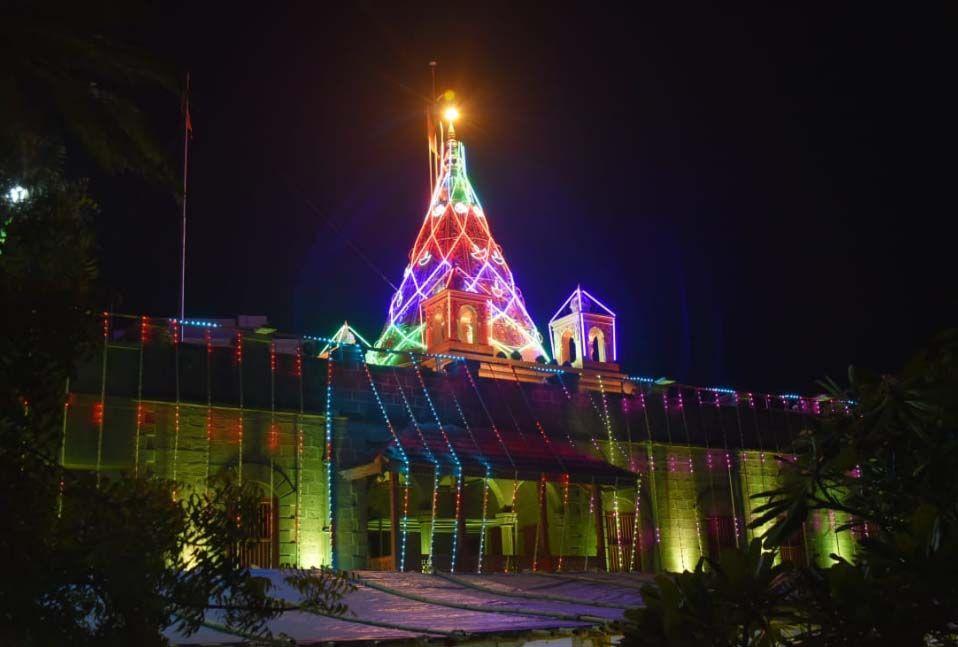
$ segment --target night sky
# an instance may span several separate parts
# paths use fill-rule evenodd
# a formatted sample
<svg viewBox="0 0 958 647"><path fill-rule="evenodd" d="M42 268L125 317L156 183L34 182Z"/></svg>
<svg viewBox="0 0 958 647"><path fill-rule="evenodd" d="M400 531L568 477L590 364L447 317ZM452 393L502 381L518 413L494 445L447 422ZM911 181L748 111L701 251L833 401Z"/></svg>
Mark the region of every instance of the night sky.
<svg viewBox="0 0 958 647"><path fill-rule="evenodd" d="M620 360L631 374L673 377L689 383L768 391L815 391L814 379L829 375L842 379L849 362L891 371L936 331L956 322L955 237L943 228L955 217L954 102L946 95L954 80L954 20L904 4L885 14L875 3L837 10L831 5L744 13L700 5L639 7L626 16L583 2L577 10L448 3L417 9L372 4L331 10L318 4L260 3L249 9L192 3L129 26L123 35L193 74L193 137L190 181L187 316L202 317L265 314L281 330L328 335L345 319L374 340L383 324L391 288L346 245L355 243L397 284L426 208L428 188L423 100L429 93L428 61L439 60L439 86L457 91L465 118L457 128L466 146L471 178L534 319L543 333L552 314L578 282L618 313ZM119 310L167 317L177 310L179 210L170 191L129 177L105 179L93 172L93 189L103 208L98 222L105 282L123 296ZM146 107L172 159L181 156L179 98L169 96Z"/></svg>

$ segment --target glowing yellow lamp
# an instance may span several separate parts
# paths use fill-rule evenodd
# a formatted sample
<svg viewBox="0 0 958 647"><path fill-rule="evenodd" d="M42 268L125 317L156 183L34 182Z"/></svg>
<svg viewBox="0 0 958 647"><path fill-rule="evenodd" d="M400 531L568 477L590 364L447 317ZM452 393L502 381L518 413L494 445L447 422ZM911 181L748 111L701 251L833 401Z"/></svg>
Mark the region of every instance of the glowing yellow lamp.
<svg viewBox="0 0 958 647"><path fill-rule="evenodd" d="M453 122L459 118L460 114L458 110L455 106L450 106L445 109L443 113L443 117L446 121Z"/></svg>

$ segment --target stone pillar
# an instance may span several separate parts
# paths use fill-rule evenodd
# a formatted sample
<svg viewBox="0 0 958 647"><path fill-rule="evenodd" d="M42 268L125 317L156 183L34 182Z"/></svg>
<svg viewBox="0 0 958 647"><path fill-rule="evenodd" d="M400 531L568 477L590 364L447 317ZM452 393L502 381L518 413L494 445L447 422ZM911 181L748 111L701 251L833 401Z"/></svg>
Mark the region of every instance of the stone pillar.
<svg viewBox="0 0 958 647"><path fill-rule="evenodd" d="M390 527L391 530L390 535L391 569L398 572L400 566L400 542L401 538L400 517L400 494L399 475L395 472L389 472Z"/></svg>
<svg viewBox="0 0 958 647"><path fill-rule="evenodd" d="M507 564L513 564L517 553L516 548L516 524L518 517L517 513L513 512L502 512L496 514L496 519L500 527L502 542L502 554Z"/></svg>
<svg viewBox="0 0 958 647"><path fill-rule="evenodd" d="M596 557L600 569L607 570L605 533L604 522L604 516L601 487L597 485L592 485L592 495L594 499L594 519L596 534Z"/></svg>
<svg viewBox="0 0 958 647"><path fill-rule="evenodd" d="M496 518L499 523L502 535L502 549L503 555L516 555L515 536L515 524L517 520L517 514L513 512L496 513Z"/></svg>
<svg viewBox="0 0 958 647"><path fill-rule="evenodd" d="M540 490L539 495L539 529L538 566L541 570L545 570L549 571L553 569L549 539L548 509L547 482L543 477L539 483Z"/></svg>
<svg viewBox="0 0 958 647"><path fill-rule="evenodd" d="M458 541L457 550L457 563L460 567L473 563L472 558L467 548L466 535L467 530L464 504L461 508L459 517L456 521L457 541Z"/></svg>
<svg viewBox="0 0 958 647"><path fill-rule="evenodd" d="M420 535L420 564L417 564L417 570L421 570L421 564L426 564L430 554L430 540L432 528L432 520L431 515L423 515L419 517Z"/></svg>

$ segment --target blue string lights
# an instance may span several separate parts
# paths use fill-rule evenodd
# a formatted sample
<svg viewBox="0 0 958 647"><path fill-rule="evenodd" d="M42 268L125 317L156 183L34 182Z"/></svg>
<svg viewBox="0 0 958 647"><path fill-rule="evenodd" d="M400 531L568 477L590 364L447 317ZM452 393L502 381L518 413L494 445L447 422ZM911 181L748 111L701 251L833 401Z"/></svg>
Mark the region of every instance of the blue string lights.
<svg viewBox="0 0 958 647"><path fill-rule="evenodd" d="M395 442L403 463L402 473L404 480L403 508L400 532L400 551L399 560L397 565L400 572L405 572L406 551L408 531L408 513L410 478L410 460L403 446L399 436L390 420L378 389L375 384L367 363L363 358L363 367L371 390L384 419L385 423ZM395 528L391 531L396 532Z"/></svg>
<svg viewBox="0 0 958 647"><path fill-rule="evenodd" d="M462 487L463 473L461 463L443 426L433 401L428 391L419 365L414 356L410 355L412 362L426 401L433 415L441 435L444 440L454 467L454 475L456 482L455 519L452 541L451 572L455 572L459 543L459 520L462 513Z"/></svg>
<svg viewBox="0 0 958 647"><path fill-rule="evenodd" d="M207 328L217 328L224 327L219 323L210 321L189 319L178 320L173 318L170 322L183 326L187 326Z"/></svg>
<svg viewBox="0 0 958 647"><path fill-rule="evenodd" d="M325 467L327 483L327 511L326 518L329 535L329 545L331 565L335 570L338 562L336 552L334 503L333 444L333 410L332 406L333 390L333 370L334 360L331 354L327 361L327 375L325 413Z"/></svg>
<svg viewBox="0 0 958 647"><path fill-rule="evenodd" d="M439 478L440 472L439 463L432 451L423 432L416 419L397 372L393 367L394 376L396 380L397 388L412 425L420 438L427 460L434 465L433 493L431 507L431 518L429 534L427 562L420 568L425 572L432 571L434 541L438 499Z"/></svg>

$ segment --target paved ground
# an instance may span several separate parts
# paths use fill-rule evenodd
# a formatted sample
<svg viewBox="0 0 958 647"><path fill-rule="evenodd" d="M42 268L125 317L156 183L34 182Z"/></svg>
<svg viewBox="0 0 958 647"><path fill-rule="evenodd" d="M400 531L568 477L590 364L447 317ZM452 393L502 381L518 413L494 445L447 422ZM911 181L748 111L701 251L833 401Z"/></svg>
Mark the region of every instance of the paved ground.
<svg viewBox="0 0 958 647"><path fill-rule="evenodd" d="M625 608L641 605L640 585L648 579L642 575L597 573L456 575L357 571L357 589L344 598L350 610L342 618L332 618L304 612L289 612L269 624L274 635L286 634L301 643L380 641L399 642L432 639L438 642L483 640L495 637L528 638L568 634L576 630L600 629L621 618ZM171 630L167 634L174 645L224 645L245 643L245 637L224 631L214 613L208 625L192 636L186 637ZM274 580L276 596L295 602L299 595L284 582L281 571L258 571Z"/></svg>

